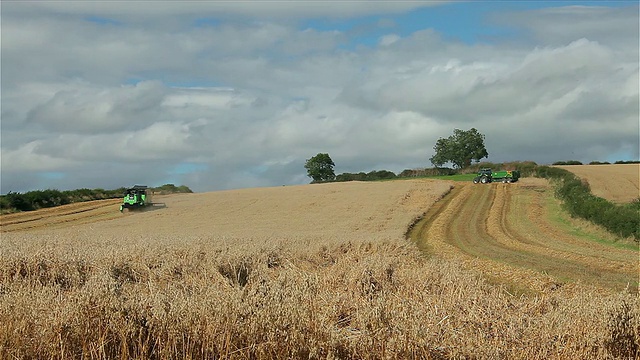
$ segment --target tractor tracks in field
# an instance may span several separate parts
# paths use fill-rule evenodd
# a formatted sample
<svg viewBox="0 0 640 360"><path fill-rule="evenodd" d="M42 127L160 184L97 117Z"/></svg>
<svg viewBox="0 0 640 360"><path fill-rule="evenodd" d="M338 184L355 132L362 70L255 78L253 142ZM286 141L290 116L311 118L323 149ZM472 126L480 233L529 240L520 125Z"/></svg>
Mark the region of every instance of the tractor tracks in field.
<svg viewBox="0 0 640 360"><path fill-rule="evenodd" d="M500 183L486 184L457 184L452 192L431 208L409 234L422 250L430 254L461 262L469 266L480 269L493 280L526 286L538 290L561 284L579 282L605 288L624 289L628 286L638 291L638 250L621 248L572 234L553 223L546 202L552 201L553 192L548 184L530 184L524 179L523 183L507 184Z"/></svg>
<svg viewBox="0 0 640 360"><path fill-rule="evenodd" d="M66 226L70 224L83 224L112 219L122 215L117 211L117 205L122 201L118 199L107 199L70 204L57 207L4 215L0 216L0 231L5 232L33 230L44 228L50 229L59 226Z"/></svg>

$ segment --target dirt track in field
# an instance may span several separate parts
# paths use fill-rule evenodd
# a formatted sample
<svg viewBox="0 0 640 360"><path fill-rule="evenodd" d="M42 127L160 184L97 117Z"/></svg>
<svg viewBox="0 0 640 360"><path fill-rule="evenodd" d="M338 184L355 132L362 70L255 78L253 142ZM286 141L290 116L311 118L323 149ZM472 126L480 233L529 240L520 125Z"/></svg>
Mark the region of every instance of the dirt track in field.
<svg viewBox="0 0 640 360"><path fill-rule="evenodd" d="M628 285L637 290L639 270L638 251L631 246L615 246L607 239L599 239L597 234L572 234L571 224L563 225L562 218L552 211L557 202L552 195L554 190L543 180L526 178L515 184L496 183L485 185L477 185L462 183L445 199L428 212L424 222L417 225L412 235L426 251L449 259L463 262L469 266L482 268L484 272L497 280L506 279L514 285L526 285L530 288L541 289L579 282L617 289L623 289Z"/></svg>
<svg viewBox="0 0 640 360"><path fill-rule="evenodd" d="M601 165L581 165L557 166L572 172L581 178L586 179L588 182L594 195L616 202L629 202L640 197L640 164L605 164Z"/></svg>

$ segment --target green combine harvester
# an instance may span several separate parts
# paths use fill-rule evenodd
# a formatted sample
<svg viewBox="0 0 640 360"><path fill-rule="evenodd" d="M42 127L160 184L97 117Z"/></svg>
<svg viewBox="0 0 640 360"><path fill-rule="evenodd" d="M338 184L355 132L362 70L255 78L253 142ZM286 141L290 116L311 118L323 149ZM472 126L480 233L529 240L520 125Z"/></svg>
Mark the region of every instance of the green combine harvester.
<svg viewBox="0 0 640 360"><path fill-rule="evenodd" d="M147 186L139 185L135 185L125 191L123 202L120 206L120 212L122 212L126 209L134 210L135 209L142 209L149 206L152 206L153 204L151 200L151 192Z"/></svg>
<svg viewBox="0 0 640 360"><path fill-rule="evenodd" d="M484 184L493 182L500 181L504 183L509 183L514 182L518 180L520 176L520 172L516 170L505 170L494 172L488 168L480 169L477 175L473 180L474 184L480 183Z"/></svg>

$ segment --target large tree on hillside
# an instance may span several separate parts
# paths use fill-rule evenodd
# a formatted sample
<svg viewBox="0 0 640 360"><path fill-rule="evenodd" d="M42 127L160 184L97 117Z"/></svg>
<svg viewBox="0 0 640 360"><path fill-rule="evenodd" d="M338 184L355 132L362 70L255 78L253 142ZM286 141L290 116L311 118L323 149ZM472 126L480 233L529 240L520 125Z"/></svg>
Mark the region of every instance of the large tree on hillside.
<svg viewBox="0 0 640 360"><path fill-rule="evenodd" d="M478 162L483 158L488 157L488 153L484 144L484 135L478 132L475 128L471 128L470 130L466 131L458 129L454 129L454 134L446 138L439 138L434 147L435 155L429 159L435 167L439 167L450 161L455 167L460 169L465 168L471 165L472 160Z"/></svg>
<svg viewBox="0 0 640 360"><path fill-rule="evenodd" d="M307 160L304 166L307 170L308 176L313 179L312 183L331 181L335 180L336 177L333 168L335 164L327 153L318 153L317 155Z"/></svg>

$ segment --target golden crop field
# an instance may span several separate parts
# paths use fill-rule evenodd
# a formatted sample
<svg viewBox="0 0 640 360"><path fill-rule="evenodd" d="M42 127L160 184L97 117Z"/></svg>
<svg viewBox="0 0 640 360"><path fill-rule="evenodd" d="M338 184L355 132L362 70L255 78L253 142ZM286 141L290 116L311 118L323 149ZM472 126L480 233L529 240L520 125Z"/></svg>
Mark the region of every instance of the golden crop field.
<svg viewBox="0 0 640 360"><path fill-rule="evenodd" d="M496 358L521 359L632 358L639 354L640 341L637 245L565 216L548 183L538 179L522 179L519 183L478 185L432 180L336 183L159 196L165 206L142 212L118 213L118 201L93 202L33 212L0 216L0 358L156 359L179 358L204 359L403 359Z"/></svg>
<svg viewBox="0 0 640 360"><path fill-rule="evenodd" d="M637 243L631 241L618 241L612 236L594 226L582 225L590 230L580 231L576 221L563 213L557 200L553 198L553 189L545 179L525 178L514 184L493 184L489 186L463 184L444 201L431 209L438 212L421 232L427 234L425 241L435 252L452 259L463 258L492 273L494 277L501 280L510 279L512 284L540 290L547 286L553 287L579 283L619 289L630 288L634 293L638 291L638 277L639 271ZM559 282L554 279L566 279Z"/></svg>
<svg viewBox="0 0 640 360"><path fill-rule="evenodd" d="M640 198L640 164L605 164L601 165L581 165L559 166L558 167L565 169L588 181L593 194L611 201L622 203L631 201Z"/></svg>

